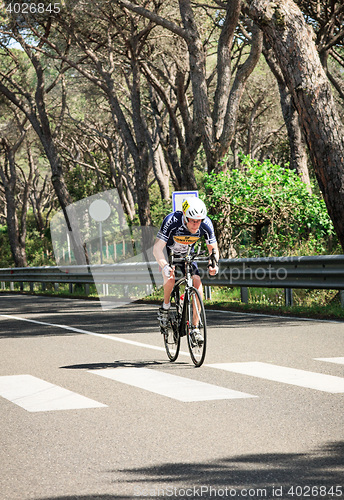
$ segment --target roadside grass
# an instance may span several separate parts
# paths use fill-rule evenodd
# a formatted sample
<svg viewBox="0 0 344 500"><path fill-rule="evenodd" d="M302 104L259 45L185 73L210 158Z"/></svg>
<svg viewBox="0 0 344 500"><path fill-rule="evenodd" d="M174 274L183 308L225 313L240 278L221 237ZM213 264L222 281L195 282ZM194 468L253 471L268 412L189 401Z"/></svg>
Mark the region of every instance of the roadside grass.
<svg viewBox="0 0 344 500"><path fill-rule="evenodd" d="M344 309L341 305L340 294L339 290L327 290L293 289L293 306L285 306L284 289L264 288L248 288L248 303L241 302L241 293L239 287L211 287L211 299L204 300L206 308L242 312L248 312L265 314L290 316L320 319L344 320ZM95 285L90 285L87 295L83 285L75 285L71 294L68 284L60 284L56 290L53 284L47 284L45 290L36 289L32 292L28 290L21 291L18 283L14 285L13 290L10 290L8 283L5 289L0 290L3 293L18 293L79 299L100 300ZM161 304L163 298L163 292L161 287L150 295L137 300L140 302Z"/></svg>
<svg viewBox="0 0 344 500"><path fill-rule="evenodd" d="M293 289L293 306L285 306L284 289L260 288L248 288L248 303L241 302L241 292L239 287L212 287L211 292L211 298L204 301L206 308L243 312L252 312L266 314L291 316L321 319L325 319L344 320L344 309L341 305L339 290L327 290ZM160 303L163 299L162 291L160 290L141 300L147 302L155 302Z"/></svg>

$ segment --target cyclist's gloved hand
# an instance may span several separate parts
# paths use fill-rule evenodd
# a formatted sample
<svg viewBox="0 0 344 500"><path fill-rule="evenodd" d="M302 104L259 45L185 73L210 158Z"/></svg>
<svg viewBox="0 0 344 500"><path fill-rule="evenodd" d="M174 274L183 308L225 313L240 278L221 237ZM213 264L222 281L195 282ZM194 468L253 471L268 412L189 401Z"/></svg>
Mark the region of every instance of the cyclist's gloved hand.
<svg viewBox="0 0 344 500"><path fill-rule="evenodd" d="M211 276L214 276L218 274L219 268L217 264L215 264L215 267L212 267L210 264L208 267L208 271Z"/></svg>
<svg viewBox="0 0 344 500"><path fill-rule="evenodd" d="M165 275L165 276L169 278L173 272L173 268L167 264L163 267L163 271Z"/></svg>

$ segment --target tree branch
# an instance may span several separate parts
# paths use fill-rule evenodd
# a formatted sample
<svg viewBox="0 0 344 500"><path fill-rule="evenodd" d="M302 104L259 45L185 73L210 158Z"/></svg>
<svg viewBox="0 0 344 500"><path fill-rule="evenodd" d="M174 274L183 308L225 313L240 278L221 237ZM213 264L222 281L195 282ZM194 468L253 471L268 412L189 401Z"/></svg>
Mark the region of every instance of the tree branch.
<svg viewBox="0 0 344 500"><path fill-rule="evenodd" d="M176 24L144 8L126 0L115 0L118 5L138 14L165 28L174 33L187 40L188 38L187 32L182 28Z"/></svg>

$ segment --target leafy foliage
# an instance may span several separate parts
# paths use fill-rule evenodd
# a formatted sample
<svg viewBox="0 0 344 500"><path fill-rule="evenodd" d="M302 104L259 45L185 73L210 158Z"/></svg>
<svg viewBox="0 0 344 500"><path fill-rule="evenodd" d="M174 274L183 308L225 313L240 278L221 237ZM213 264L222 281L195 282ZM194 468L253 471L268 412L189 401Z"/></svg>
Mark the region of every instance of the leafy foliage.
<svg viewBox="0 0 344 500"><path fill-rule="evenodd" d="M261 162L252 159L248 156L240 155L242 170L232 170L228 173L222 172L205 176L205 185L206 201L212 213L212 219L216 221L221 220L224 224L232 226L232 236L235 248L240 256L277 255L288 253L300 246L304 250L306 242L310 253L322 253L328 251L328 245L335 235L332 223L328 215L323 199L316 195L310 195L305 185L293 170L274 164L269 160Z"/></svg>

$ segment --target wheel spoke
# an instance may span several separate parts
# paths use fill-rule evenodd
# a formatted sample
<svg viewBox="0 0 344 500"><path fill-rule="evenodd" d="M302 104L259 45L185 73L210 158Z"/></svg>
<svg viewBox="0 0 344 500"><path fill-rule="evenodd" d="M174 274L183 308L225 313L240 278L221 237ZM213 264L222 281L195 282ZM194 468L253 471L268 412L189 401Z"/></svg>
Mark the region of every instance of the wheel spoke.
<svg viewBox="0 0 344 500"><path fill-rule="evenodd" d="M180 340L179 331L178 316L175 301L171 299L171 307L169 312L169 316L168 323L166 327L163 331L164 341L166 352L170 361L175 361L178 357L180 346Z"/></svg>
<svg viewBox="0 0 344 500"><path fill-rule="evenodd" d="M197 366L201 366L205 358L206 346L206 323L204 306L199 292L194 288L192 287L189 298L187 320L188 327L187 328L187 334L189 350L193 363Z"/></svg>

